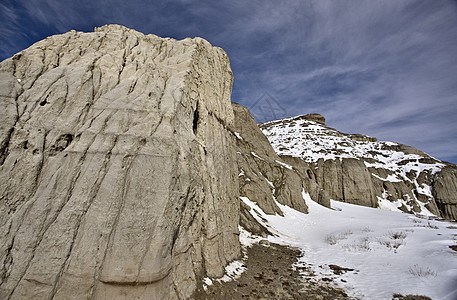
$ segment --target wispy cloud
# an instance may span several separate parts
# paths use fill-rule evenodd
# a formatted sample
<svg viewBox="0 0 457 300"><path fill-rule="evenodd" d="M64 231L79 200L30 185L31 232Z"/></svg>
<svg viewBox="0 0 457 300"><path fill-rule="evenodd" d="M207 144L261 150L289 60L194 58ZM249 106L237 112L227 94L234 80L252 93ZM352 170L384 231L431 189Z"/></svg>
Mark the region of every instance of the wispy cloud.
<svg viewBox="0 0 457 300"><path fill-rule="evenodd" d="M342 1L324 0L291 0L286 2L275 0L187 1L148 1L95 0L88 2L61 0L48 0L34 1L18 0L12 5L0 4L0 54L3 58L50 34L63 32L71 29L88 30L106 23L119 23L143 32L178 38L201 36L228 52L235 78L233 93L233 100L249 107L266 91L287 110L285 116L316 112L323 114L330 125L346 132L359 132L412 145L441 158L457 157L457 55L457 3L451 0L434 1L418 0L377 0L373 1L355 0Z"/></svg>
<svg viewBox="0 0 457 300"><path fill-rule="evenodd" d="M456 156L457 142L455 138L457 130L457 68L457 10L452 2L400 1L353 1L347 2L325 1L314 1L299 19L288 20L291 30L275 36L270 51L264 52L257 62L265 68L254 73L258 76L243 76L242 80L246 80L244 90L240 94L241 102L248 105L266 89L286 107L290 115L311 112L319 112L326 116L329 124L344 131L364 133L409 144L443 157ZM301 36L300 24L311 23ZM250 73L249 69L241 72Z"/></svg>

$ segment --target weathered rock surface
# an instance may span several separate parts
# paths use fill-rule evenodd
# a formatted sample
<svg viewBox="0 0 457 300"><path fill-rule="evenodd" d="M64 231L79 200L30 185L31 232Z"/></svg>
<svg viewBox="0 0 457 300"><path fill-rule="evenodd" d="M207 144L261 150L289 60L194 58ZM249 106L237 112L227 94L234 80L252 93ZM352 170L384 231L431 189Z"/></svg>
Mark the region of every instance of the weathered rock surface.
<svg viewBox="0 0 457 300"><path fill-rule="evenodd" d="M443 218L457 220L457 168L454 166L447 166L433 178L432 189L433 196L436 202L436 204Z"/></svg>
<svg viewBox="0 0 457 300"><path fill-rule="evenodd" d="M319 160L316 167L314 169L314 173L316 177L316 182L323 190L327 191L331 199L372 207L377 207L377 201L373 185L371 179L371 174L362 161L354 158L348 158L341 160Z"/></svg>
<svg viewBox="0 0 457 300"><path fill-rule="evenodd" d="M392 142L378 142L376 138L366 136L358 134L345 134L325 125L324 120L314 114L284 119L261 124L260 127L282 160L293 166L295 170L306 170L310 179L316 183L329 197L335 200L373 207L380 207L388 209L399 209L405 212L433 215L447 219L455 220L457 216L457 169L455 165L440 161L412 147ZM318 200L318 196L309 193L313 199Z"/></svg>
<svg viewBox="0 0 457 300"><path fill-rule="evenodd" d="M302 190L302 179L299 175L293 168L282 162L276 154L266 138L257 126L248 109L238 104L233 103L235 118L235 131L237 136L237 164L240 172L239 174L240 196L244 196L255 202L268 214L282 213L278 206L275 204L275 200L280 203L294 208L303 212L307 212L307 206L301 194Z"/></svg>
<svg viewBox="0 0 457 300"><path fill-rule="evenodd" d="M237 163L239 170L239 178L240 196L245 197L252 201L256 202L263 211L269 214L277 214L282 215L282 210L278 207L278 203L291 207L307 214L308 208L303 198L302 192L309 193L311 197L324 206L330 207L330 197L316 182L313 174L308 167L302 164L294 164L294 157L278 157L268 140L258 127L248 109L236 103L232 103L235 116L233 132L237 139L236 148L237 154ZM246 205L241 201L241 215L240 224L251 232L256 234L263 235L267 232L250 214Z"/></svg>
<svg viewBox="0 0 457 300"><path fill-rule="evenodd" d="M234 116L230 100L232 77L228 58L224 51L199 38L178 41L140 33L117 25L99 27L92 33L71 32L47 38L1 63L0 68L0 240L0 299L187 299L195 289L197 280L204 276L218 277L223 275L225 264L241 255L238 235L239 209L238 171L236 164L235 137L226 129L234 124Z"/></svg>

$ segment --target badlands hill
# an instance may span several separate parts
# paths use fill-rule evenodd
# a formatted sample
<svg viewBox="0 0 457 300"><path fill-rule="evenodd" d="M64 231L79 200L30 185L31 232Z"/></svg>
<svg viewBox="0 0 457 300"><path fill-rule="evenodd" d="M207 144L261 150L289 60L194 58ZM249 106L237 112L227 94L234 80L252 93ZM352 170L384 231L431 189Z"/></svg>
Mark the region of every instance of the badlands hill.
<svg viewBox="0 0 457 300"><path fill-rule="evenodd" d="M306 165L308 171L309 178L313 180L335 200L367 206L389 209L398 209L405 212L439 217L453 220L457 219L457 166L438 160L412 147L392 142L380 142L375 138L359 134L345 134L325 125L325 118L318 114L310 114L261 124L260 127L279 156L298 169Z"/></svg>
<svg viewBox="0 0 457 300"><path fill-rule="evenodd" d="M329 207L331 199L371 206L394 206L410 212L431 214L450 219L456 219L456 167L437 161L416 150L392 143L377 143L366 137L344 135L325 126L321 117L299 117L261 125L264 135L246 108L231 102L232 74L227 53L200 38L177 40L148 35L117 25L106 25L88 33L74 31L50 37L0 63L0 298L1 299L190 299L206 277L216 278L224 275L226 265L242 256L239 225L253 233L264 236L269 234L268 225L262 224L244 199L249 199L268 215L283 215L283 204L302 213L308 213L308 205L302 196L304 192L321 205Z"/></svg>

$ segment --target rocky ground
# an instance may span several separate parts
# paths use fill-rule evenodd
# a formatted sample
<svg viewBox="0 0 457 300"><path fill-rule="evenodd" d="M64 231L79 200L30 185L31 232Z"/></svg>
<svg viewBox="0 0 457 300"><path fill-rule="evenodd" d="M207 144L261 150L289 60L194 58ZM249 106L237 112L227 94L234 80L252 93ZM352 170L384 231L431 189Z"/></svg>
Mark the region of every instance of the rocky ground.
<svg viewBox="0 0 457 300"><path fill-rule="evenodd" d="M256 244L247 249L248 258L245 263L247 270L238 278L230 282L220 283L216 281L210 286L205 289L201 285L194 295L194 299L198 300L259 299L279 299L324 300L355 299L348 296L344 290L336 287L330 280L327 281L323 280L317 284L311 269L300 267L296 268L292 266L297 260L300 254L300 250L277 244ZM428 297L419 295L407 295L396 294L392 295L392 300L432 300ZM333 271L335 275L354 270L334 265L329 266ZM300 277L300 273L307 274Z"/></svg>
<svg viewBox="0 0 457 300"><path fill-rule="evenodd" d="M197 292L194 299L290 299L351 299L343 290L335 287L330 282L322 282L317 284L310 279L303 278L298 272L312 272L307 269L296 269L292 267L300 254L299 250L275 244L267 246L256 244L247 250L248 258L246 262L247 270L236 280L222 284L215 281L213 285L209 286L206 291L201 286Z"/></svg>

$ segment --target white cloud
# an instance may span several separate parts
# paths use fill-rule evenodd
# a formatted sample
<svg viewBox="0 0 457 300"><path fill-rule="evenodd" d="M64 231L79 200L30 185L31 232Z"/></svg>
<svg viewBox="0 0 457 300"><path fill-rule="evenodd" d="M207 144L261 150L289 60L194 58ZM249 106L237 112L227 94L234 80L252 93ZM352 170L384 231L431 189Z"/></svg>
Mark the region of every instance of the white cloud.
<svg viewBox="0 0 457 300"><path fill-rule="evenodd" d="M234 100L248 106L255 102L266 90L292 115L316 112L323 114L331 124L344 131L370 134L377 133L399 142L409 143L419 131L421 138L415 146L428 148L432 140L440 144L441 149L450 149L450 155L457 156L457 142L455 138L457 104L457 6L453 1L381 0L366 1L358 0L339 1L327 0L293 0L285 2L274 0L261 0L245 1L239 0L202 2L197 5L186 0L148 2L133 0L129 2L96 0L82 4L72 1L43 0L38 3L20 0L34 25L22 25L18 19L18 10L0 3L2 19L0 26L1 53L8 53L17 43L16 33L21 32L36 37L35 25L41 24L58 32L82 28L87 29L107 23L119 23L144 32L180 38L187 36L202 36L215 45L223 47L229 54L235 78ZM417 119L426 119L427 126L423 126ZM434 130L445 127L449 130Z"/></svg>

